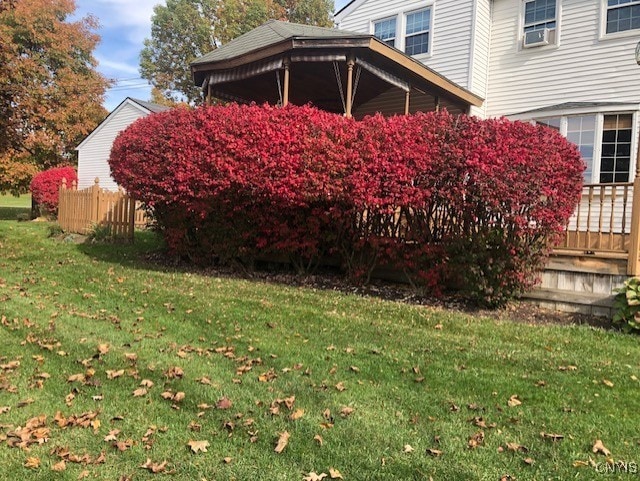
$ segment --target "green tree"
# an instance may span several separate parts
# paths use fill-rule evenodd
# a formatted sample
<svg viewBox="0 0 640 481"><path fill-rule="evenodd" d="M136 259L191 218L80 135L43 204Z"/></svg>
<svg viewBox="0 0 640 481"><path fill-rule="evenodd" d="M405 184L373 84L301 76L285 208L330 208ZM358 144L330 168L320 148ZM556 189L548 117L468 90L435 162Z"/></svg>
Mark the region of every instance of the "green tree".
<svg viewBox="0 0 640 481"><path fill-rule="evenodd" d="M96 62L92 54L100 38L93 32L98 26L92 17L72 22L66 19L75 12L75 2L71 0L19 0L10 2L0 1L0 192L11 191L15 193L25 190L34 171L74 161L74 148L107 114L101 105L109 82L96 71Z"/></svg>
<svg viewBox="0 0 640 481"><path fill-rule="evenodd" d="M330 13L333 7L332 0L167 0L165 5L156 5L152 19L151 38L145 40L141 56L140 68L141 76L149 81L166 98L175 101L183 99L193 105L203 100L200 88L194 86L189 66L190 62L236 37L262 24L270 19L289 20L293 22L324 26L331 26Z"/></svg>

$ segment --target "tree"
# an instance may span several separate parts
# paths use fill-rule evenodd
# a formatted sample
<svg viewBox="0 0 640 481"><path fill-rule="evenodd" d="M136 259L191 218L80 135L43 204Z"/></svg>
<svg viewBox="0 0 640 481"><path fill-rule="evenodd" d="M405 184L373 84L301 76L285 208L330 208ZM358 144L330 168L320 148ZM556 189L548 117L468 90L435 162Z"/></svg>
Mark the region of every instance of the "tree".
<svg viewBox="0 0 640 481"><path fill-rule="evenodd" d="M202 99L201 89L194 86L189 64L195 59L260 25L270 19L289 20L293 22L324 26L331 26L330 13L333 7L332 0L167 0L166 5L156 5L152 19L151 38L145 40L141 56L140 71L142 77L150 81L152 85L168 99L175 100L185 100L191 104L198 104Z"/></svg>
<svg viewBox="0 0 640 481"><path fill-rule="evenodd" d="M0 1L0 192L11 191L15 193L26 190L33 171L74 162L74 147L103 119L106 113L101 104L109 82L96 71L97 63L92 54L100 38L94 32L98 23L91 17L71 22L66 19L75 12L75 2L71 0L21 0L9 2Z"/></svg>

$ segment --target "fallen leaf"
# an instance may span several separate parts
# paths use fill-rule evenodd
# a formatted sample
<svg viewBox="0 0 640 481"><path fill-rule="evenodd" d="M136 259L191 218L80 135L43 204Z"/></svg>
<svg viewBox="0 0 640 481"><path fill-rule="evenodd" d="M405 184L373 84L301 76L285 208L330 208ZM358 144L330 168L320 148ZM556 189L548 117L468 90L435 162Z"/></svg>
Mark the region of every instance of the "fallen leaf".
<svg viewBox="0 0 640 481"><path fill-rule="evenodd" d="M470 449L474 449L479 446L483 445L485 436L483 431L479 431L470 437L468 441L468 448Z"/></svg>
<svg viewBox="0 0 640 481"><path fill-rule="evenodd" d="M107 379L111 380L123 376L125 372L124 369L120 369L122 370L106 370L107 378Z"/></svg>
<svg viewBox="0 0 640 481"><path fill-rule="evenodd" d="M343 382L340 382L336 384L335 387L339 392L342 392L346 390L346 388Z"/></svg>
<svg viewBox="0 0 640 481"><path fill-rule="evenodd" d="M354 408L348 407L343 407L340 412L340 415L344 418L345 418L351 415L355 410Z"/></svg>
<svg viewBox="0 0 640 481"><path fill-rule="evenodd" d="M140 465L140 468L146 469L155 474L166 471L167 462L166 460L161 463L155 463L149 458L147 458L146 462L142 465Z"/></svg>
<svg viewBox="0 0 640 481"><path fill-rule="evenodd" d="M409 453L414 452L414 448L411 445L407 444L405 446L404 444L403 452L405 453Z"/></svg>
<svg viewBox="0 0 640 481"><path fill-rule="evenodd" d="M319 435L315 435L313 439L321 446L323 445L323 440L322 436Z"/></svg>
<svg viewBox="0 0 640 481"><path fill-rule="evenodd" d="M146 388L142 387L139 388L133 391L133 397L141 397L145 396L148 392Z"/></svg>
<svg viewBox="0 0 640 481"><path fill-rule="evenodd" d="M64 459L57 463L53 465L52 465L51 469L54 471L60 472L66 470L66 464Z"/></svg>
<svg viewBox="0 0 640 481"><path fill-rule="evenodd" d="M100 355L104 355L108 353L110 348L109 344L107 343L102 343L104 344L99 344L97 348L98 352Z"/></svg>
<svg viewBox="0 0 640 481"><path fill-rule="evenodd" d="M232 402L226 397L222 398L216 402L216 408L222 410L230 409L232 406Z"/></svg>
<svg viewBox="0 0 640 481"><path fill-rule="evenodd" d="M304 481L320 481L328 476L326 475L328 474L324 473L318 474L314 472L310 472L304 477Z"/></svg>
<svg viewBox="0 0 640 481"><path fill-rule="evenodd" d="M232 462L232 458L230 457L224 457L223 459L223 463L228 464L230 464Z"/></svg>
<svg viewBox="0 0 640 481"><path fill-rule="evenodd" d="M207 447L211 446L210 445L209 441L203 440L199 441L191 440L187 443L191 449L194 453L203 452L207 452Z"/></svg>
<svg viewBox="0 0 640 481"><path fill-rule="evenodd" d="M89 477L90 473L89 470L82 470L77 479L80 480Z"/></svg>
<svg viewBox="0 0 640 481"><path fill-rule="evenodd" d="M329 477L332 479L344 479L341 474L338 470L333 468L329 468Z"/></svg>
<svg viewBox="0 0 640 481"><path fill-rule="evenodd" d="M296 409L289 417L290 420L297 420L303 417L305 412L304 411L303 409Z"/></svg>
<svg viewBox="0 0 640 481"><path fill-rule="evenodd" d="M444 453L441 450L428 448L427 450L426 448L426 453L431 455L435 457L438 457L442 455Z"/></svg>
<svg viewBox="0 0 640 481"><path fill-rule="evenodd" d="M37 469L40 467L40 459L37 457L28 457L26 460L24 465L26 468Z"/></svg>
<svg viewBox="0 0 640 481"><path fill-rule="evenodd" d="M603 379L602 383L611 388L615 387L614 386L614 383L611 381L607 379Z"/></svg>
<svg viewBox="0 0 640 481"><path fill-rule="evenodd" d="M517 443L506 443L506 446L508 450L516 452L521 452L526 453L528 452L528 448Z"/></svg>
<svg viewBox="0 0 640 481"><path fill-rule="evenodd" d="M280 454L286 447L289 441L290 435L287 431L284 431L284 432L280 434L277 444L274 450L276 453Z"/></svg>
<svg viewBox="0 0 640 481"><path fill-rule="evenodd" d="M596 454L602 454L608 457L612 454L611 453L604 445L602 441L598 439L599 440L596 440L592 448L592 452Z"/></svg>
<svg viewBox="0 0 640 481"><path fill-rule="evenodd" d="M528 457L523 459L523 462L528 465L533 465L535 461L534 462L533 458Z"/></svg>
<svg viewBox="0 0 640 481"><path fill-rule="evenodd" d="M148 388L150 388L154 386L154 382L148 379L144 379L140 382L140 386Z"/></svg>
<svg viewBox="0 0 640 481"><path fill-rule="evenodd" d="M518 406L522 404L523 403L519 400L517 395L512 395L509 399L507 403L509 407L514 407Z"/></svg>
<svg viewBox="0 0 640 481"><path fill-rule="evenodd" d="M86 378L84 373L80 373L69 376L67 379L67 382L71 383L72 382L84 382Z"/></svg>

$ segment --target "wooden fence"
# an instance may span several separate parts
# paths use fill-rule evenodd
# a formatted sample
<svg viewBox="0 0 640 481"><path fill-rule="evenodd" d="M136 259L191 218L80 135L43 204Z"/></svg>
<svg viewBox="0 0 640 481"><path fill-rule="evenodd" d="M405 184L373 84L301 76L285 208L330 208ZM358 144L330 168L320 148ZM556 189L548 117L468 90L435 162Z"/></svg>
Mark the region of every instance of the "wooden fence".
<svg viewBox="0 0 640 481"><path fill-rule="evenodd" d="M84 234L88 234L97 227L106 227L109 231L109 236L133 240L134 231L135 227L143 227L147 221L144 211L138 208L134 199L121 190L117 192L110 192L100 188L98 177L93 186L82 190L78 190L75 180L69 188L65 179L60 187L59 196L58 222L63 231Z"/></svg>

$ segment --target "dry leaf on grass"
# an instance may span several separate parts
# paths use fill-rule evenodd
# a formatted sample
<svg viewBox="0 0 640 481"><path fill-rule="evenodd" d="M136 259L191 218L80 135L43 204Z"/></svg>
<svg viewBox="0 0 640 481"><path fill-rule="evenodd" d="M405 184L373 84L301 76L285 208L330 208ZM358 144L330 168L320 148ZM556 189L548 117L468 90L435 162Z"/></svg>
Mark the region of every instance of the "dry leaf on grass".
<svg viewBox="0 0 640 481"><path fill-rule="evenodd" d="M343 475L337 469L331 468L329 470L329 477L332 479L345 479L341 476Z"/></svg>
<svg viewBox="0 0 640 481"><path fill-rule="evenodd" d="M38 469L40 466L40 459L37 457L28 457L24 463L24 467L32 469Z"/></svg>
<svg viewBox="0 0 640 481"><path fill-rule="evenodd" d="M274 451L279 454L285 449L289 441L290 435L291 434L286 431L282 433L281 433Z"/></svg>
<svg viewBox="0 0 640 481"><path fill-rule="evenodd" d="M203 440L200 441L190 440L187 444L194 453L203 452L207 452L207 447L211 446L210 445L209 441Z"/></svg>
<svg viewBox="0 0 640 481"><path fill-rule="evenodd" d="M328 474L324 473L318 474L314 472L310 472L304 477L304 481L320 481L328 476L326 475Z"/></svg>
<svg viewBox="0 0 640 481"><path fill-rule="evenodd" d="M58 472L60 472L66 470L66 464L64 460L64 459L57 463L53 465L52 464L51 470Z"/></svg>
<svg viewBox="0 0 640 481"><path fill-rule="evenodd" d="M514 407L518 406L522 404L522 401L518 399L518 395L512 395L509 399L507 403L509 407Z"/></svg>
<svg viewBox="0 0 640 481"><path fill-rule="evenodd" d="M147 458L146 462L142 465L140 465L140 468L146 469L151 472L155 474L160 473L166 471L167 464L166 460L161 463L155 463L149 458Z"/></svg>
<svg viewBox="0 0 640 481"><path fill-rule="evenodd" d="M604 445L602 441L598 439L599 440L596 440L592 448L592 452L596 454L602 454L608 457L612 454L611 453Z"/></svg>
<svg viewBox="0 0 640 481"><path fill-rule="evenodd" d="M232 407L232 401L227 398L228 397L224 397L222 398L216 402L216 408L220 410L224 410L229 409Z"/></svg>

